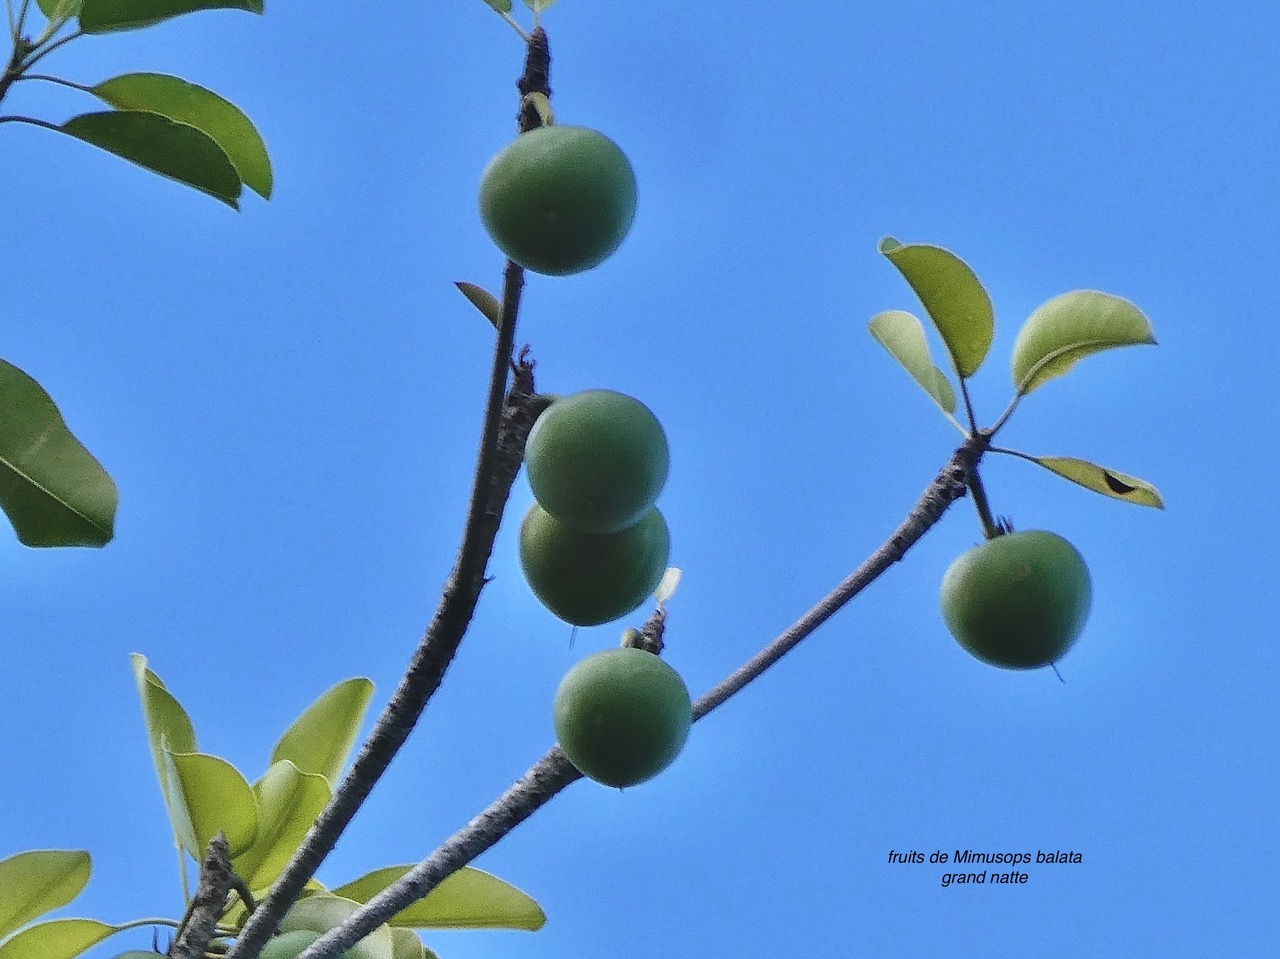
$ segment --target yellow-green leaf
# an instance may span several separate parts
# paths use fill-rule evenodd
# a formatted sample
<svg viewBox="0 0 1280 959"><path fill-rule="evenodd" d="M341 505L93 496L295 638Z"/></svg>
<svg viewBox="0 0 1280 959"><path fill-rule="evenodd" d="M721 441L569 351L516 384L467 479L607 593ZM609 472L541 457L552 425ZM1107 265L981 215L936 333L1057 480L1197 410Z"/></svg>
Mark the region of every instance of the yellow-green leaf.
<svg viewBox="0 0 1280 959"><path fill-rule="evenodd" d="M418 935L408 928L391 928L394 959L436 959L435 953L425 947Z"/></svg>
<svg viewBox="0 0 1280 959"><path fill-rule="evenodd" d="M236 768L221 758L203 753L170 753L175 791L185 820L181 830L188 852L198 861L202 860L209 843L220 831L225 833L230 856L234 858L253 844L257 830L256 800L252 788Z"/></svg>
<svg viewBox="0 0 1280 959"><path fill-rule="evenodd" d="M448 877L427 895L393 916L389 921L392 926L414 928L494 928L536 930L545 925L545 914L536 901L519 889L493 875L471 867L464 867ZM413 866L392 866L376 870L333 890L334 894L363 903L369 900L410 871Z"/></svg>
<svg viewBox="0 0 1280 959"><path fill-rule="evenodd" d="M1162 509L1164 504L1157 489L1146 481L1084 460L1070 457L1028 457L1033 461L1052 472L1095 492L1123 501Z"/></svg>
<svg viewBox="0 0 1280 959"><path fill-rule="evenodd" d="M0 939L36 918L69 903L82 891L90 876L91 864L89 853L81 850L37 850L19 853L0 861Z"/></svg>
<svg viewBox="0 0 1280 959"><path fill-rule="evenodd" d="M320 894L297 901L280 923L280 932L307 930L323 933L343 922L359 908L359 903L331 894ZM360 940L344 954L349 959L394 959L393 942L390 928L384 924Z"/></svg>
<svg viewBox="0 0 1280 959"><path fill-rule="evenodd" d="M72 959L119 930L119 928L91 919L72 918L47 921L28 927L0 945L0 959Z"/></svg>
<svg viewBox="0 0 1280 959"><path fill-rule="evenodd" d="M118 491L110 476L68 429L53 400L37 382L19 368L0 359L0 506L9 518L21 543L31 547L103 546L113 538Z"/></svg>
<svg viewBox="0 0 1280 959"><path fill-rule="evenodd" d="M1034 310L1021 329L1015 342L1012 358L1013 379L1019 395L1025 395L1045 382L1067 372L1082 358L1104 350L1129 345L1152 344L1156 342L1150 321L1134 304L1120 297L1093 290L1077 290L1054 297Z"/></svg>
<svg viewBox="0 0 1280 959"><path fill-rule="evenodd" d="M374 684L366 678L352 678L337 684L318 697L286 731L273 750L271 763L289 760L303 772L323 775L331 785L337 782L353 746L372 694Z"/></svg>
<svg viewBox="0 0 1280 959"><path fill-rule="evenodd" d="M956 397L950 382L942 370L932 362L923 326L918 318L904 311L885 311L874 316L869 324L869 332L908 372L938 406L948 413L953 413L956 407Z"/></svg>
<svg viewBox="0 0 1280 959"><path fill-rule="evenodd" d="M157 774L176 839L183 845L180 828L186 821L180 798L172 794L173 766L166 755L166 751L189 753L197 752L196 738L192 724L185 710L167 689L157 675L147 668L147 658L134 652L130 658L142 707L145 726Z"/></svg>
<svg viewBox="0 0 1280 959"><path fill-rule="evenodd" d="M265 889L275 881L300 844L306 833L332 797L332 790L327 780L318 774L305 773L287 759L274 763L254 787L258 810L257 834L252 845L232 861L233 869L255 890Z"/></svg>
<svg viewBox="0 0 1280 959"><path fill-rule="evenodd" d="M464 281L456 281L455 285L472 304L486 317L495 329L500 329L501 305L495 296L477 285Z"/></svg>
<svg viewBox="0 0 1280 959"><path fill-rule="evenodd" d="M148 111L196 128L212 139L226 155L245 184L266 199L271 195L273 183L271 164L262 138L250 120L238 107L209 90L175 76L153 73L132 73L115 77L92 87L92 93L118 110Z"/></svg>
<svg viewBox="0 0 1280 959"><path fill-rule="evenodd" d="M903 245L890 236L880 242L879 249L898 269L916 293L947 348L957 374L962 378L970 377L976 372L989 350L994 334L994 316L989 296L970 267L948 250L925 244Z"/></svg>

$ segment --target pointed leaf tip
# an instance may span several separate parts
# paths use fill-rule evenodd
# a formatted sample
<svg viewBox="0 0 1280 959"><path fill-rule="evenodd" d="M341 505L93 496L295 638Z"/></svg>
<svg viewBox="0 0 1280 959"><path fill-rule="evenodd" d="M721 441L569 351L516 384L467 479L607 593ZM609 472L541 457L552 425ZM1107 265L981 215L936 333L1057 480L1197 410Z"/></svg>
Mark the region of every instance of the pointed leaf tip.
<svg viewBox="0 0 1280 959"><path fill-rule="evenodd" d="M949 414L954 413L956 406L956 397L950 382L943 371L932 362L923 326L917 317L904 311L885 311L873 317L869 324L869 332L903 367L939 407Z"/></svg>
<svg viewBox="0 0 1280 959"><path fill-rule="evenodd" d="M465 281L455 281L455 286L477 309L484 316L489 320L495 330L499 330L501 321L501 304L495 296L478 285Z"/></svg>
<svg viewBox="0 0 1280 959"><path fill-rule="evenodd" d="M1152 484L1133 476L1103 467L1085 460L1071 457L1043 457L1025 456L1030 460L1058 475L1099 494L1126 502L1162 509L1164 504L1159 492Z"/></svg>
<svg viewBox="0 0 1280 959"><path fill-rule="evenodd" d="M1013 379L1019 395L1025 395L1050 380L1066 373L1084 357L1109 349L1132 345L1154 345L1156 341L1149 319L1132 303L1120 297L1094 290L1076 290L1053 297L1033 311L1018 334L1012 354Z"/></svg>
<svg viewBox="0 0 1280 959"><path fill-rule="evenodd" d="M989 297L973 270L961 259L946 249L926 244L903 245L890 236L880 240L879 249L896 267L916 293L929 317L941 336L957 373L962 378L972 377L986 357L994 335L994 315Z"/></svg>
<svg viewBox="0 0 1280 959"><path fill-rule="evenodd" d="M0 861L0 940L40 916L69 903L83 890L90 876L91 864L89 853L81 850L36 850L16 854Z"/></svg>

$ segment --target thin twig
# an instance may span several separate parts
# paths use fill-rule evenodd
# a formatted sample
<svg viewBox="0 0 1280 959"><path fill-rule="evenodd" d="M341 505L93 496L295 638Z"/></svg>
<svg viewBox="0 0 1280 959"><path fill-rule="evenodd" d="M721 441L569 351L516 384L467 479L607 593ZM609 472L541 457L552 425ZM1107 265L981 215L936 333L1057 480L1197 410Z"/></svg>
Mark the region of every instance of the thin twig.
<svg viewBox="0 0 1280 959"><path fill-rule="evenodd" d="M506 387L524 278L524 269L509 260L505 268L502 306L480 446L462 544L434 616L401 681L332 798L275 884L246 922L227 959L254 959L346 828L409 735L441 681L467 629L486 581L486 569L508 497L522 460L525 439L533 422L533 366L522 352L510 393ZM549 55L545 33L536 30L530 41L524 72L517 84L523 97L530 92L548 93ZM520 127L541 122L521 108Z"/></svg>
<svg viewBox="0 0 1280 959"><path fill-rule="evenodd" d="M224 832L220 832L210 842L201 867L197 888L179 933L167 953L171 959L203 959L216 932L217 922L225 909L229 893L236 881L230 862L229 851Z"/></svg>
<svg viewBox="0 0 1280 959"><path fill-rule="evenodd" d="M496 800L425 859L302 952L297 959L333 959L408 906L423 897L454 872L489 849L571 783L582 777L557 746L549 751ZM979 444L967 441L955 453L914 505L909 514L889 538L848 577L771 643L694 703L694 721L700 720L756 679L907 553L942 516L951 504L966 494L965 478L983 454Z"/></svg>

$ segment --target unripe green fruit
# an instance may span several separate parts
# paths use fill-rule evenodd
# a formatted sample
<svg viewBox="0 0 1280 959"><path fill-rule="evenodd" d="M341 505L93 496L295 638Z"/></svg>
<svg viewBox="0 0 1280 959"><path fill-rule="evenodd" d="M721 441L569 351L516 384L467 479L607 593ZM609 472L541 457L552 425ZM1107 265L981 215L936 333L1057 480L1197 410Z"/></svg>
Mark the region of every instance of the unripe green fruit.
<svg viewBox="0 0 1280 959"><path fill-rule="evenodd" d="M575 126L541 126L520 135L493 158L482 173L479 200L482 221L494 243L512 260L529 270L550 275L566 275L584 271L601 263L618 248L630 228L636 208L636 180L627 157L613 141L594 130Z"/></svg>
<svg viewBox="0 0 1280 959"><path fill-rule="evenodd" d="M668 528L657 508L651 508L634 526L611 534L582 533L561 524L535 502L522 522L519 549L521 564L530 587L542 603L556 616L574 625L587 626L614 621L639 607L655 590L666 568L670 545Z"/></svg>
<svg viewBox="0 0 1280 959"><path fill-rule="evenodd" d="M275 936L266 943L259 955L260 959L295 959L308 947L321 937L322 933L309 930L296 930ZM340 955L345 959L351 953L345 952Z"/></svg>
<svg viewBox="0 0 1280 959"><path fill-rule="evenodd" d="M525 459L529 482L538 503L560 523L582 532L613 533L635 524L655 502L668 476L669 450L664 431L653 413L635 398L610 390L588 390L555 400L537 419L527 439Z"/></svg>
<svg viewBox="0 0 1280 959"><path fill-rule="evenodd" d="M996 537L959 556L951 565L942 580L941 599L943 617L952 634L967 651L984 662L1004 668L1031 669L1054 663L1068 651L1082 630L1091 605L1091 584L1087 567L1079 552L1065 539L1048 531L1020 531Z"/></svg>
<svg viewBox="0 0 1280 959"><path fill-rule="evenodd" d="M607 786L630 787L654 777L672 763L684 745L693 718L689 693L678 673L656 655L640 649L622 647L599 652L581 661L563 678L555 697L553 712L556 733L564 753L585 776Z"/></svg>

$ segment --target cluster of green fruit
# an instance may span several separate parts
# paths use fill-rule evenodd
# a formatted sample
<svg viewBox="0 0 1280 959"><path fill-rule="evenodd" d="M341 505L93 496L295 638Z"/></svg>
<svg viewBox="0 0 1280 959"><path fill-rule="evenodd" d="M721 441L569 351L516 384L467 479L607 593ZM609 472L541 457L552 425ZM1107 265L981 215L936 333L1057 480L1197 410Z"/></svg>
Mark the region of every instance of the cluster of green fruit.
<svg viewBox="0 0 1280 959"><path fill-rule="evenodd" d="M961 646L981 661L1008 669L1032 669L1056 663L1074 644L1086 621L1092 598L1090 576L1081 554L1066 539L1043 529L1000 534L961 555L947 570L941 586L942 615L948 627Z"/></svg>

